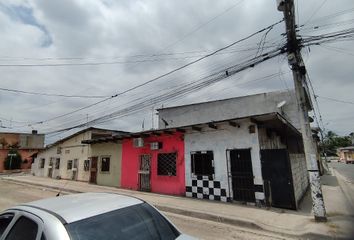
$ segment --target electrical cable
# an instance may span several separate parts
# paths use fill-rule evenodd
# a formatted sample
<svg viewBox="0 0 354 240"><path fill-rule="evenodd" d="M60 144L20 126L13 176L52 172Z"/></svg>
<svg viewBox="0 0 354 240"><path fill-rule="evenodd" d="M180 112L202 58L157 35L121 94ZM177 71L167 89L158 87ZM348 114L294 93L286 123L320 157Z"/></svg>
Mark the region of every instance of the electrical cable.
<svg viewBox="0 0 354 240"><path fill-rule="evenodd" d="M141 87L149 84L167 76L172 74L189 66L199 62L220 52L231 47L252 37L273 27L278 24L279 24L284 21L283 19L279 21L253 33L232 43L228 45L203 56L184 65L174 69L164 74L158 76L143 83L137 85L121 92L99 101L80 108L48 119L41 121L37 121L33 123L30 123L27 125L32 126L45 123L46 122L52 121L54 120L77 112L91 107L107 101L134 90Z"/></svg>

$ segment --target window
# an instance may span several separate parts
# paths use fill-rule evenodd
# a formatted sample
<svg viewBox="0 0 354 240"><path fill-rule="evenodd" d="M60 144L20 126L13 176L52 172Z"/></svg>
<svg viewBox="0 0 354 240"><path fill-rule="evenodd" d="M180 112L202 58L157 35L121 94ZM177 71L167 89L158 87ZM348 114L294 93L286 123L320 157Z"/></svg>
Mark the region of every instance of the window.
<svg viewBox="0 0 354 240"><path fill-rule="evenodd" d="M84 160L84 171L89 171L90 160Z"/></svg>
<svg viewBox="0 0 354 240"><path fill-rule="evenodd" d="M176 165L177 153L160 153L159 152L157 162L158 160L158 168L157 166L158 175L167 176L176 176Z"/></svg>
<svg viewBox="0 0 354 240"><path fill-rule="evenodd" d="M14 214L10 213L7 213L0 215L0 238L5 231L7 227L10 223L14 216Z"/></svg>
<svg viewBox="0 0 354 240"><path fill-rule="evenodd" d="M35 222L30 219L26 217L22 216L17 221L14 225L9 233L6 238L6 240L35 240L36 238L37 233L38 229L38 225Z"/></svg>
<svg viewBox="0 0 354 240"><path fill-rule="evenodd" d="M146 203L143 203L131 206L105 213L70 223L65 226L72 240L78 240L83 239L87 240L108 239L119 239L123 240L142 239L146 240L161 239L168 240L177 239L180 234L176 228L171 224L156 210Z"/></svg>
<svg viewBox="0 0 354 240"><path fill-rule="evenodd" d="M202 152L195 152L191 153L191 165L192 173L196 176L213 176L214 172L213 161L213 152L211 151L204 151Z"/></svg>
<svg viewBox="0 0 354 240"><path fill-rule="evenodd" d="M102 157L101 160L101 172L109 172L110 170L110 157Z"/></svg>
<svg viewBox="0 0 354 240"><path fill-rule="evenodd" d="M56 160L55 169L59 169L60 167L60 158L56 158Z"/></svg>
<svg viewBox="0 0 354 240"><path fill-rule="evenodd" d="M71 170L73 167L73 160L68 160L67 165L67 170Z"/></svg>
<svg viewBox="0 0 354 240"><path fill-rule="evenodd" d="M45 163L45 159L43 158L41 158L40 161L40 168L44 168Z"/></svg>
<svg viewBox="0 0 354 240"><path fill-rule="evenodd" d="M66 151L65 149L65 154L69 154L70 152L70 150L68 148Z"/></svg>
<svg viewBox="0 0 354 240"><path fill-rule="evenodd" d="M52 156L49 160L49 166L53 166L53 159Z"/></svg>

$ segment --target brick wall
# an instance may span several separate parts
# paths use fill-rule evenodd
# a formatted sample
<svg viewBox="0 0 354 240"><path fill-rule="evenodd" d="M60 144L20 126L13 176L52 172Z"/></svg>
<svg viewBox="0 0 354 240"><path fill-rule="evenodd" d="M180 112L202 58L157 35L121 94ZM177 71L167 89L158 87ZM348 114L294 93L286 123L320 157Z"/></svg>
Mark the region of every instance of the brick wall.
<svg viewBox="0 0 354 240"><path fill-rule="evenodd" d="M306 164L305 155L303 154L289 154L290 159L293 178L293 183L294 187L295 197L297 204L304 194L305 193L309 183Z"/></svg>

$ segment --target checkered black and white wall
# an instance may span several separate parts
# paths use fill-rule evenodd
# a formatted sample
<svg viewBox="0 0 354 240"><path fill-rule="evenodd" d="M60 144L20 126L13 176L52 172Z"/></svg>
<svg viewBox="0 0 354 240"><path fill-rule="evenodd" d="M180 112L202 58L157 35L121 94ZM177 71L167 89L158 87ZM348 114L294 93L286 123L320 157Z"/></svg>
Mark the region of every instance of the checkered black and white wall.
<svg viewBox="0 0 354 240"><path fill-rule="evenodd" d="M192 179L192 185L190 186L186 186L186 196L196 198L213 200L226 202L230 200L227 196L227 192L225 188L222 188L220 181L216 181L211 178L213 177L197 176L196 179Z"/></svg>

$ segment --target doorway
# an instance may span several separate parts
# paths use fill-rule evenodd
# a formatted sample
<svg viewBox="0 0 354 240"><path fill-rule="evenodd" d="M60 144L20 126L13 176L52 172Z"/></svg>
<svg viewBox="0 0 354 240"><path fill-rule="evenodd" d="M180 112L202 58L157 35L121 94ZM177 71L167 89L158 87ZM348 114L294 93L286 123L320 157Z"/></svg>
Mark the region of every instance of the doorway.
<svg viewBox="0 0 354 240"><path fill-rule="evenodd" d="M266 201L270 206L289 209L296 209L296 207L293 184L291 167L288 152L286 149L265 149L267 150L261 150L262 175L265 185L265 189Z"/></svg>
<svg viewBox="0 0 354 240"><path fill-rule="evenodd" d="M252 166L251 153L251 149L236 149L232 150L229 150L230 162L231 183L232 187L233 195L233 200L237 201L248 202L255 202L254 181Z"/></svg>
<svg viewBox="0 0 354 240"><path fill-rule="evenodd" d="M151 176L151 156L146 154L142 154L144 155L140 155L139 162L139 169L138 173L139 183L139 190L142 191L151 191L150 174Z"/></svg>
<svg viewBox="0 0 354 240"><path fill-rule="evenodd" d="M89 182L95 184L97 184L97 171L98 157L91 157L91 161L90 174L90 178Z"/></svg>

